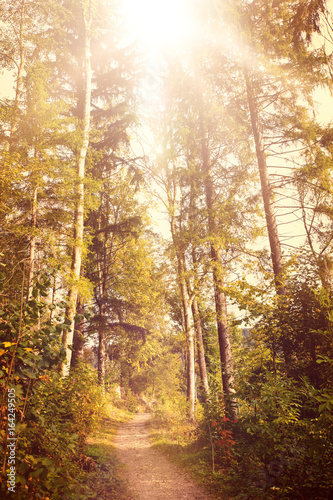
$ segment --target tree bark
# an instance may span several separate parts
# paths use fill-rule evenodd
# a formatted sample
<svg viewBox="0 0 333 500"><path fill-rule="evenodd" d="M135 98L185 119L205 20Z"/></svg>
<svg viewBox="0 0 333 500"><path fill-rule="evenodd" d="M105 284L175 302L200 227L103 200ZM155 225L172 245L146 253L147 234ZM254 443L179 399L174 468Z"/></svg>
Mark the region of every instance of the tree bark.
<svg viewBox="0 0 333 500"><path fill-rule="evenodd" d="M84 316L76 321L75 320L75 324L73 340L73 348L71 360L71 368L76 368L83 359L83 350L85 342L84 333L84 327L85 323ZM85 312L85 304L79 300L76 309L77 314L83 316Z"/></svg>
<svg viewBox="0 0 333 500"><path fill-rule="evenodd" d="M105 336L106 330L106 316L105 303L102 297L102 302L100 310L100 318L98 336L98 369L97 367L98 373L98 382L100 386L104 389L105 385L106 363L106 334Z"/></svg>
<svg viewBox="0 0 333 500"><path fill-rule="evenodd" d="M267 228L269 239L273 269L275 280L276 292L280 295L286 295L287 292L283 282L283 261L280 241L277 227L273 197L268 173L266 157L260 123L258 110L251 77L248 70L244 69L246 84L248 104L250 113L252 128L255 144L263 199Z"/></svg>
<svg viewBox="0 0 333 500"><path fill-rule="evenodd" d="M233 369L233 363L229 329L227 317L227 307L225 293L222 291L224 284L222 277L222 263L221 252L217 244L213 241L211 244L211 257L213 278L215 305L218 336L220 355L222 378L223 390L226 397L230 400L233 393L234 378ZM217 234L217 224L214 203L215 194L211 171L211 164L207 133L202 115L202 107L200 113L201 130L202 136L201 142L202 162L202 166L204 174L206 199L206 203L208 214L208 227L210 237L214 239ZM231 400L229 409L231 413L235 413L234 405Z"/></svg>
<svg viewBox="0 0 333 500"><path fill-rule="evenodd" d="M194 294L191 306L194 326L196 336L199 370L205 402L208 399L210 391L209 386L206 363L201 320L197 299L197 298ZM195 179L192 175L191 184L189 214L190 231L193 235L196 230L196 184ZM192 244L192 256L193 270L195 277L195 281L197 281L197 268L196 246ZM189 296L191 294L190 287L190 283L188 283Z"/></svg>
<svg viewBox="0 0 333 500"><path fill-rule="evenodd" d="M266 156L260 122L258 109L251 76L248 69L244 67L244 73L247 92L247 97L251 120L253 134L255 143L257 159L260 177L262 195L264 206L268 235L269 239L276 292L282 299L279 306L282 314L285 305L285 301L288 292L284 284L283 271L283 260L280 241L277 226L273 196L268 173ZM290 365L291 361L291 349L290 340L284 330L281 337L282 343L282 348L287 369Z"/></svg>
<svg viewBox="0 0 333 500"><path fill-rule="evenodd" d="M62 364L61 371L64 376L68 375L71 362L72 351L69 348L73 341L74 329L74 323L78 293L78 282L80 277L83 245L84 221L84 192L85 164L87 151L89 143L90 117L92 77L90 43L91 45L91 31L92 1L90 0L87 14L83 11L84 30L84 95L81 140L81 144L78 150L77 159L77 173L78 181L75 188L76 202L74 221L74 245L72 259L72 281L69 292L68 297L69 306L66 310L66 318L70 326L69 330L63 329L62 342L66 350L66 363Z"/></svg>
<svg viewBox="0 0 333 500"><path fill-rule="evenodd" d="M38 204L37 195L38 190L36 185L33 188L32 209L31 212L31 227L32 233L30 238L29 249L29 259L28 282L28 292L27 297L29 301L32 297L34 272L35 264L36 242L36 238L35 231L37 224L37 202Z"/></svg>
<svg viewBox="0 0 333 500"><path fill-rule="evenodd" d="M170 224L173 241L177 258L177 271L179 286L181 294L184 317L184 323L187 345L187 397L189 408L189 420L194 423L195 417L195 404L196 400L195 379L195 353L194 332L191 320L191 303L186 282L186 268L184 255L180 248L177 239L174 217L172 215Z"/></svg>
<svg viewBox="0 0 333 500"><path fill-rule="evenodd" d="M192 312L195 330L196 334L197 346L198 359L199 369L205 401L209 398L209 392L210 394L209 386L204 348L202 327L198 305L196 297L194 297L192 303Z"/></svg>
<svg viewBox="0 0 333 500"><path fill-rule="evenodd" d="M21 3L20 21L19 34L18 36L19 40L19 63L17 66L17 71L16 84L14 106L14 111L13 118L11 122L10 134L9 139L9 149L11 153L15 140L15 134L17 130L19 119L19 105L21 98L23 90L23 77L25 65L25 58L24 43L23 39L24 33L25 9L26 0L22 0Z"/></svg>

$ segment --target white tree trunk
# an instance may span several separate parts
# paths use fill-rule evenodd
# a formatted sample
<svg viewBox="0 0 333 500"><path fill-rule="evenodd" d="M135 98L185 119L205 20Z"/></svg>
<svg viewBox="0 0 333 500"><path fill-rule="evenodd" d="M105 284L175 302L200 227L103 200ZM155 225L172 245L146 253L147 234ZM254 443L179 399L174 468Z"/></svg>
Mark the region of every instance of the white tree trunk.
<svg viewBox="0 0 333 500"><path fill-rule="evenodd" d="M68 296L69 305L66 311L66 318L70 323L70 330L63 330L62 343L66 350L66 362L62 364L61 371L64 376L68 375L70 366L72 352L69 347L73 342L75 316L76 312L76 306L78 295L78 284L80 277L82 259L84 224L84 190L85 168L86 156L89 143L90 119L92 77L91 62L91 51L90 47L91 39L91 15L92 3L90 0L88 12L83 14L85 31L84 36L84 71L85 75L84 82L84 99L83 108L81 144L78 150L77 159L77 172L78 180L75 191L76 197L76 203L74 221L74 245L72 259L72 281Z"/></svg>

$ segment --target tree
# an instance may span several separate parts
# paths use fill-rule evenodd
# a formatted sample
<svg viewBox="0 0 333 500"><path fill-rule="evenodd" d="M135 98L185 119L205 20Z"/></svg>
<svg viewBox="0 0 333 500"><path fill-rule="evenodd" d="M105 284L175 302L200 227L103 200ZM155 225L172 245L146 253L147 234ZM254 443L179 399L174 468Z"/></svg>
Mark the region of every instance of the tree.
<svg viewBox="0 0 333 500"><path fill-rule="evenodd" d="M91 258L87 261L86 272L88 277L94 286L95 307L96 311L93 319L98 335L98 365L99 381L102 386L105 380L106 346L110 323L124 322L124 314L123 307L127 308L126 301L123 303L123 294L118 295L116 290L118 281L121 277L121 270L123 266L121 260L130 246L133 239L138 237L141 231L141 218L142 208L139 208L134 199L134 187L131 183L131 173L124 177L124 173L122 169L118 172L107 172L103 180L103 189L101 193L101 203L98 210L90 212L87 222L90 230L94 232L91 248ZM132 196L128 197L129 192Z"/></svg>
<svg viewBox="0 0 333 500"><path fill-rule="evenodd" d="M280 5L274 4L272 8L261 2L246 5L240 4L231 9L225 5L223 13L223 21L230 23L231 36L236 37L241 49L239 64L244 76L247 100L260 178L262 196L266 220L276 292L281 298L281 314L287 298L288 292L285 286L283 259L274 203L274 193L268 170L267 155L288 155L291 149L291 145L295 146L295 138L292 132L293 128L293 117L301 112L299 101L300 95L305 95L309 91L308 84L300 67L296 64L292 52L292 37L290 33L282 40L281 35L281 23L288 19L292 8L291 4ZM282 337L282 346L287 367L291 362L291 350L287 330ZM296 91L291 82L296 72L299 84Z"/></svg>
<svg viewBox="0 0 333 500"><path fill-rule="evenodd" d="M80 111L79 124L79 143L76 154L76 158L77 179L75 189L75 197L76 201L75 205L74 224L74 241L71 270L72 270L72 281L68 296L69 305L66 311L66 316L70 326L63 331L62 342L66 350L67 367L64 363L61 368L63 375L67 374L69 370L72 351L67 347L73 343L74 329L74 323L78 293L78 281L80 277L83 251L84 213L85 206L84 197L84 186L87 150L89 145L91 106L92 76L91 63L91 42L93 22L94 8L92 0L89 0L87 7L80 2L78 14L80 19L80 24L79 37L82 37L83 53L81 70L84 76L84 81L82 89L80 89L82 100L82 107Z"/></svg>
<svg viewBox="0 0 333 500"><path fill-rule="evenodd" d="M3 42L2 57L6 68L13 69L13 80L17 81L13 98L2 102L2 148L1 152L4 168L2 213L3 217L2 248L8 247L6 258L15 271L18 267L27 278L27 295L31 296L38 249L39 263L43 262L42 266L44 270L53 266L60 254L59 245L50 246L59 236L59 228L66 219L66 205L61 206L61 199L66 199L63 189L64 185L58 180L63 178L66 167L63 162L58 161L60 144L62 144L67 131L63 118L65 106L63 101L54 99L55 88L52 81L54 48L47 37L50 20L56 13L42 10L38 3L25 2L10 2L5 9L4 23L7 40ZM14 271L13 278L19 276ZM31 19L38 20L35 24Z"/></svg>

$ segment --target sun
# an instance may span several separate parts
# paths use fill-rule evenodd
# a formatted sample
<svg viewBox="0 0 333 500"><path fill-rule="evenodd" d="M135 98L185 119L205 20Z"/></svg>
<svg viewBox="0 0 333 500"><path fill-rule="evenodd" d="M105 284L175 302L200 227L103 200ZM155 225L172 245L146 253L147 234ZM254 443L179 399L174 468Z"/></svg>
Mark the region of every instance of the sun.
<svg viewBox="0 0 333 500"><path fill-rule="evenodd" d="M131 38L138 40L147 48L154 51L179 45L185 42L189 37L193 29L191 21L190 0L122 0L123 11Z"/></svg>

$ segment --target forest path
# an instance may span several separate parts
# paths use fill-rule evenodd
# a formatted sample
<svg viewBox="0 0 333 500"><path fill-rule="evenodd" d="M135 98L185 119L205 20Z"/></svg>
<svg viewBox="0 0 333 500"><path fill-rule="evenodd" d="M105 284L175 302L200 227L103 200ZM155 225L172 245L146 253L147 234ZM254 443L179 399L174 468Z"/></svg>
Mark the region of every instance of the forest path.
<svg viewBox="0 0 333 500"><path fill-rule="evenodd" d="M114 442L117 448L119 459L126 467L121 473L123 477L127 482L132 495L135 500L213 500L213 497L206 493L197 485L186 478L185 474L169 461L160 451L153 448L149 440L149 432L146 423L150 418L150 414L137 414L132 420L126 423L122 424L119 428Z"/></svg>

